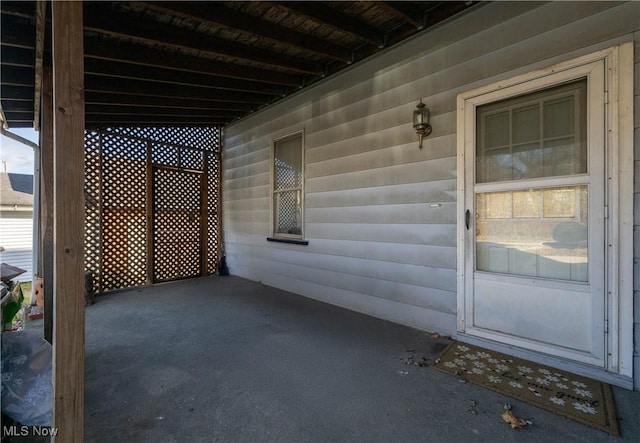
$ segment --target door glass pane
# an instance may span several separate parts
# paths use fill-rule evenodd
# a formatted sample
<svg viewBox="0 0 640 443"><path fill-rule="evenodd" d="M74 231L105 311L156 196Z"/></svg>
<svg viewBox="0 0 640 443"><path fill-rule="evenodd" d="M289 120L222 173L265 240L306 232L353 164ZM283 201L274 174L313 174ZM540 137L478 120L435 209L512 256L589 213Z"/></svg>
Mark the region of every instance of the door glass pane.
<svg viewBox="0 0 640 443"><path fill-rule="evenodd" d="M582 174L587 172L586 117L586 79L533 93L477 107L476 136L476 183L482 183Z"/></svg>
<svg viewBox="0 0 640 443"><path fill-rule="evenodd" d="M545 142L542 162L544 169L544 176L552 176L571 175L586 170L586 161L583 160L583 156L579 149L575 144L573 138L561 138L552 140Z"/></svg>
<svg viewBox="0 0 640 443"><path fill-rule="evenodd" d="M588 228L587 185L502 192L476 193L476 270L489 272L582 282L588 282Z"/></svg>
<svg viewBox="0 0 640 443"><path fill-rule="evenodd" d="M486 121L486 140L488 148L493 148L510 144L509 143L509 112L502 112L497 114L487 116Z"/></svg>
<svg viewBox="0 0 640 443"><path fill-rule="evenodd" d="M544 137L553 137L573 135L574 131L574 117L573 113L575 105L573 96L571 96L558 100L544 103Z"/></svg>
<svg viewBox="0 0 640 443"><path fill-rule="evenodd" d="M511 178L512 180L527 179L541 177L544 163L543 152L540 148L539 143L532 143L513 147L512 152L513 164Z"/></svg>
<svg viewBox="0 0 640 443"><path fill-rule="evenodd" d="M534 141L538 140L540 131L539 120L540 112L539 107L537 104L533 106L513 110L513 142L517 143Z"/></svg>

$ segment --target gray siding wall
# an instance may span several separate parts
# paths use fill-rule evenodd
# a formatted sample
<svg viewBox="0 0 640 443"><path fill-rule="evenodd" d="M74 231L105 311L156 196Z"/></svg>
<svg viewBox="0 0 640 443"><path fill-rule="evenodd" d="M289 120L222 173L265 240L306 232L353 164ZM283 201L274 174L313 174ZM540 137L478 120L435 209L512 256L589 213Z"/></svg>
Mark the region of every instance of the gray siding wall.
<svg viewBox="0 0 640 443"><path fill-rule="evenodd" d="M400 323L445 334L456 334L456 97L457 93L633 39L640 29L638 3L617 4L609 2L499 3L484 5L268 109L227 128L223 158L225 248L231 273L290 291ZM272 139L298 129L305 129L305 235L308 247L267 242L270 231L270 152ZM419 151L410 116L421 96L430 109L433 131ZM640 257L640 238L635 256ZM636 91L638 95L638 73L636 69ZM636 319L640 316L636 302Z"/></svg>

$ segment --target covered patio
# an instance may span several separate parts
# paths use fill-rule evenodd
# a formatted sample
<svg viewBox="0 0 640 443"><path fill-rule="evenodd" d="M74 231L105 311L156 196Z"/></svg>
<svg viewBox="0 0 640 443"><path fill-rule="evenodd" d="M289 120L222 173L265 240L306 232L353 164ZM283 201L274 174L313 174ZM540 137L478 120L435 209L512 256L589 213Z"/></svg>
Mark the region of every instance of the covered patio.
<svg viewBox="0 0 640 443"><path fill-rule="evenodd" d="M41 135L36 159L39 267L45 286L44 336L53 346L53 427L60 431L55 441L607 441L608 435L405 360L414 354L431 363L450 341L449 336L632 389L640 389L638 296L638 201L638 187L638 112L640 27L636 2L149 2L2 1L2 131L33 126ZM475 192L503 192L504 185L518 188L589 187L591 200L570 199L547 218L576 219L575 207L591 208L589 278L575 281L535 274L489 275L508 303L477 297L486 288L475 285ZM553 172L544 181L484 185L474 181L479 108L533 94L550 94L567 82L587 84L589 101L579 92L560 137L597 166L607 153L603 171ZM614 388L623 439L639 436L638 393ZM499 419L505 401L535 425L515 432ZM579 313L559 329L544 313ZM566 137L572 127L589 128L586 144ZM86 292L101 294L96 304L85 308ZM545 215L540 197L531 213ZM521 294L531 294L532 306L518 301ZM475 307L489 314L476 324ZM609 129L604 151L595 146ZM539 281L563 294L535 288ZM517 217L511 207L497 218ZM523 332L518 328L530 317L535 321ZM508 320L508 335L496 320ZM575 343L562 340L575 333Z"/></svg>
<svg viewBox="0 0 640 443"><path fill-rule="evenodd" d="M238 277L211 277L203 278L114 293L102 297L86 311L87 326L85 376L85 441L188 442L305 442L516 441L520 442L569 441L609 442L614 438L603 432L458 379L432 368L405 364L408 357L425 358L431 363L451 340L431 337L428 333L318 302ZM613 388L623 441L635 441L640 433L637 392ZM514 430L500 418L504 403L511 403L516 414L534 423L526 428Z"/></svg>

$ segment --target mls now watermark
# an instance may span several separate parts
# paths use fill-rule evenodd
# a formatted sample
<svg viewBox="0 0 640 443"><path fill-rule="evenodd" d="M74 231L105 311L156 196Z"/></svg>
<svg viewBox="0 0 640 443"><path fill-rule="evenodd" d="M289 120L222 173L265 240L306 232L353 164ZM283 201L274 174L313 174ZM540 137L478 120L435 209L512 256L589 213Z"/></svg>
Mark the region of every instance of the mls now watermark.
<svg viewBox="0 0 640 443"><path fill-rule="evenodd" d="M3 426L3 437L13 437L40 436L51 436L49 437L57 436L58 432L58 428L43 427L35 426L19 426L13 425L11 426Z"/></svg>

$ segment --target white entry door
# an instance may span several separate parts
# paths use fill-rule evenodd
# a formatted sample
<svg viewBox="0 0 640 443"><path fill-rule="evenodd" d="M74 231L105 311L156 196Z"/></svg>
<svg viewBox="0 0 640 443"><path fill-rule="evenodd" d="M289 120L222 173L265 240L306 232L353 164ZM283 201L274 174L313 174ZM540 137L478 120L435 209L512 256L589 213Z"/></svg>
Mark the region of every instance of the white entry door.
<svg viewBox="0 0 640 443"><path fill-rule="evenodd" d="M475 96L458 97L465 131L463 204L459 206L463 221L462 234L464 246L464 306L462 330L465 334L602 367L606 365L605 354L606 261L605 140L605 63L597 61Z"/></svg>

